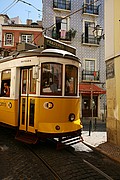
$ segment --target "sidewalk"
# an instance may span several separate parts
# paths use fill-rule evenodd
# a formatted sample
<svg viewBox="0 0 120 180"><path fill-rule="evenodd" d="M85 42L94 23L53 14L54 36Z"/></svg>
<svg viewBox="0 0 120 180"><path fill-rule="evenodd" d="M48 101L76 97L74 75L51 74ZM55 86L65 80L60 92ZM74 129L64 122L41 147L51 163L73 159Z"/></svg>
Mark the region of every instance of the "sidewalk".
<svg viewBox="0 0 120 180"><path fill-rule="evenodd" d="M111 159L116 161L120 163L120 146L118 146L114 144L107 142L100 144L97 148L96 146L96 150L97 150L111 158Z"/></svg>
<svg viewBox="0 0 120 180"><path fill-rule="evenodd" d="M114 144L107 142L107 133L105 132L93 132L92 131L91 136L89 136L84 131L83 133L83 137L84 141L83 144L84 144L91 148L92 150L93 148L100 152L104 154L113 160L114 160L120 163L120 146L118 146Z"/></svg>
<svg viewBox="0 0 120 180"><path fill-rule="evenodd" d="M106 123L102 121L97 121L96 128L91 132L89 132L89 120L87 121L83 121L84 129L83 127L82 136L84 141L82 142L84 143L79 143L75 145L74 144L75 151L84 151L89 152L93 150L94 149L104 154L113 160L114 160L120 163L120 146L118 146L114 144L107 142L107 136L106 127ZM95 128L95 124L94 122L94 126Z"/></svg>

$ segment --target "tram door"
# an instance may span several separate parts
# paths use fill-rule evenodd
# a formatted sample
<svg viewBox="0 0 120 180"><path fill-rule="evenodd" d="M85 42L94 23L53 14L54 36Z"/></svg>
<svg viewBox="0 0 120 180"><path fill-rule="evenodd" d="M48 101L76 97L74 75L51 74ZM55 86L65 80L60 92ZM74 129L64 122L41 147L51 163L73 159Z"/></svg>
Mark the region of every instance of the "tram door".
<svg viewBox="0 0 120 180"><path fill-rule="evenodd" d="M32 78L32 68L25 68L27 69L22 69L21 72L21 88L20 105L20 124L19 129L22 130L34 133L35 131L35 127L34 129L35 123L35 96L34 96L36 93L36 80Z"/></svg>

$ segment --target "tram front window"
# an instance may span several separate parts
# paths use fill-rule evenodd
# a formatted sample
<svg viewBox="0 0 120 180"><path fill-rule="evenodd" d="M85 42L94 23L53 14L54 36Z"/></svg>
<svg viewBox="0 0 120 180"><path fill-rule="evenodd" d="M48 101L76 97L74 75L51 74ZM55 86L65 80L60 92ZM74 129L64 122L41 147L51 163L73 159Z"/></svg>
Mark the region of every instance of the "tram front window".
<svg viewBox="0 0 120 180"><path fill-rule="evenodd" d="M58 95L62 95L62 65L57 63L44 63L42 64L41 77L41 93L44 94Z"/></svg>
<svg viewBox="0 0 120 180"><path fill-rule="evenodd" d="M70 95L75 96L77 95L77 89L78 85L77 87L78 83L78 71L77 67L76 67L72 65L66 65L65 68L65 95L68 96L66 95L70 96L68 95L72 96Z"/></svg>

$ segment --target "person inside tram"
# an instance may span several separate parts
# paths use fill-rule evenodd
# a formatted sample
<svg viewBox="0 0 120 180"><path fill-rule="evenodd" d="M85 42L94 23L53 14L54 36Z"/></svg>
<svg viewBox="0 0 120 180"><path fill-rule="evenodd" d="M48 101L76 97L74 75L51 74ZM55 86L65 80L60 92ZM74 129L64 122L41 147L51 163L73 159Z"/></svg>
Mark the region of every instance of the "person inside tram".
<svg viewBox="0 0 120 180"><path fill-rule="evenodd" d="M50 88L52 92L57 92L58 90L58 79L55 77L53 82L50 86Z"/></svg>
<svg viewBox="0 0 120 180"><path fill-rule="evenodd" d="M10 88L7 82L4 83L3 95L7 97L11 96L10 95Z"/></svg>
<svg viewBox="0 0 120 180"><path fill-rule="evenodd" d="M68 93L70 92L70 83L67 77L66 79L66 85L65 92Z"/></svg>

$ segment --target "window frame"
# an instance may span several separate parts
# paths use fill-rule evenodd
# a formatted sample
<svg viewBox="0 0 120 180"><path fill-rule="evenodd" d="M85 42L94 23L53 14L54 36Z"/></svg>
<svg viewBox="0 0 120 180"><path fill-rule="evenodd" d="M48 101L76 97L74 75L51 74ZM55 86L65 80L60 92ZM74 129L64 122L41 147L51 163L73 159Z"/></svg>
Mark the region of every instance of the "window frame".
<svg viewBox="0 0 120 180"><path fill-rule="evenodd" d="M58 96L62 96L62 83L63 79L62 81L63 76L62 78L63 72L63 64L55 62L43 62L45 63L41 63L41 83L40 87L41 85L40 94L43 95L51 95ZM50 75L50 71L48 68L47 72L48 71L48 76L47 73L45 78L46 80L46 81L45 83L43 69L44 69L44 65L49 65L47 66L51 65L55 65L62 66L58 68L60 68L60 72L58 72L58 76L60 73L60 77L59 78L56 74L55 76L55 72L54 74L51 73ZM53 81L53 76L54 78L56 75L57 79L59 79L57 86L60 82L60 88L61 90L56 92L52 92L52 90L50 86L52 85ZM49 89L49 90L45 92L43 92L43 87L45 87L44 89L50 88ZM47 80L46 78L47 77L48 77L49 74L49 78ZM52 77L50 77L51 75ZM44 86L43 84L44 82Z"/></svg>
<svg viewBox="0 0 120 180"><path fill-rule="evenodd" d="M4 45L7 46L13 46L14 44L14 37L13 33L5 33L4 40L5 38ZM9 39L7 39L7 35L8 36L11 35L11 38ZM11 43L7 43L10 41L11 41Z"/></svg>
<svg viewBox="0 0 120 180"><path fill-rule="evenodd" d="M78 92L78 71L78 67L74 65L70 64L66 64L65 67L65 85L64 83L65 88L64 95L67 96L77 96ZM71 88L74 88L74 92L67 92L67 90L66 92L67 86L68 82L67 84L68 79L66 69L67 66L70 66L74 68L74 72L73 71L72 74L74 73L75 74L74 76L73 78L71 75L71 79L70 77L71 81L74 77L75 81L74 79L73 83L74 83L73 85L70 81L69 85L70 87L70 91L71 91ZM77 73L76 75L75 72L76 73ZM69 73L70 75L70 72Z"/></svg>
<svg viewBox="0 0 120 180"><path fill-rule="evenodd" d="M4 89L4 83L7 83L9 87L9 91L10 91L11 85L11 69L6 69L2 71L1 74L1 97L5 97L10 98L10 93L9 96L4 95L4 91L3 93ZM8 77L4 77L3 79L3 75L6 71L6 74L8 74ZM4 74L4 76L5 76L5 75Z"/></svg>
<svg viewBox="0 0 120 180"><path fill-rule="evenodd" d="M88 81L93 80L94 80L94 73L96 70L96 60L94 59L85 59L84 65L84 69L86 73L86 80L90 80ZM89 68L87 70L86 63L87 62L89 62ZM90 65L91 61L92 62L94 63L94 67L92 69L92 65ZM87 74L87 72L88 72L88 73Z"/></svg>
<svg viewBox="0 0 120 180"><path fill-rule="evenodd" d="M64 10L71 10L71 0L63 0L65 1L61 0L53 0L53 7L56 8Z"/></svg>
<svg viewBox="0 0 120 180"><path fill-rule="evenodd" d="M31 34L21 34L21 42L28 43L32 43L33 35ZM28 36L31 36L31 40L29 42L28 40ZM23 37L24 35L25 39L24 41Z"/></svg>

